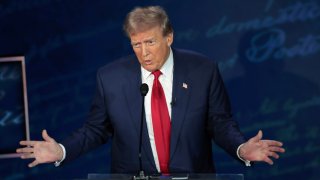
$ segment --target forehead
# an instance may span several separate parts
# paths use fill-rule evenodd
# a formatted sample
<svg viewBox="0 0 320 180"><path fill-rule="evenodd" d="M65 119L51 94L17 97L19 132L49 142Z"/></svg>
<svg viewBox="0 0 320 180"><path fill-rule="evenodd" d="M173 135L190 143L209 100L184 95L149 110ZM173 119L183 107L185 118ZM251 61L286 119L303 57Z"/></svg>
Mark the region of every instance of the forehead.
<svg viewBox="0 0 320 180"><path fill-rule="evenodd" d="M157 38L162 36L162 32L161 28L157 26L158 27L154 27L144 31L131 34L130 35L130 40L133 42L139 41L143 41L148 39Z"/></svg>

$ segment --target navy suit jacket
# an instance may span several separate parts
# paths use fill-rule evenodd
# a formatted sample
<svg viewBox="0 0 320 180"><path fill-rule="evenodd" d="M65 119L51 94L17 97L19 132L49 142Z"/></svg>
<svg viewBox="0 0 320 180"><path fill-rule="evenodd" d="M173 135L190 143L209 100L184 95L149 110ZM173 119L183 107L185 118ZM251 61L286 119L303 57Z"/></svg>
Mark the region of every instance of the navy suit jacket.
<svg viewBox="0 0 320 180"><path fill-rule="evenodd" d="M236 151L239 145L245 142L245 139L239 130L236 122L232 120L230 104L225 88L216 63L204 56L190 51L173 49L174 65L173 84L172 97L176 100L172 108L171 125L170 160L169 169L171 173L215 173L212 154L212 140L225 150L233 157L237 158ZM83 127L78 130L62 142L66 149L66 157L65 162L69 161L90 150L112 139L112 148L111 173L136 173L139 169L138 149L142 99L139 88L141 84L141 72L140 65L136 57L132 55L109 64L101 68L97 74L97 88L95 97L88 118ZM144 171L149 174L157 173L149 139L146 124L144 122L142 145L142 163ZM187 88L183 87L183 83L187 84Z"/></svg>

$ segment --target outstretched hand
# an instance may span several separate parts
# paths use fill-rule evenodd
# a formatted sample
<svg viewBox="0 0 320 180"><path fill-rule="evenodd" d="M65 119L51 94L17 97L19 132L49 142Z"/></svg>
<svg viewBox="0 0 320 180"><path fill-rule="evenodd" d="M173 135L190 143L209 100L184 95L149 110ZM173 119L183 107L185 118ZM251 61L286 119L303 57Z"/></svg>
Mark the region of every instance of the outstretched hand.
<svg viewBox="0 0 320 180"><path fill-rule="evenodd" d="M32 167L33 167L39 164L46 163L50 163L61 160L63 156L63 152L62 149L58 143L52 138L48 135L46 130L42 130L42 136L44 140L45 141L20 141L20 145L26 146L28 146L23 148L19 148L15 151L18 153L21 153L21 158L23 159L27 159L34 158L35 160L27 166Z"/></svg>
<svg viewBox="0 0 320 180"><path fill-rule="evenodd" d="M278 159L279 157L278 153L282 153L286 151L285 150L282 146L283 145L281 142L273 140L262 140L262 131L260 130L256 136L250 139L240 147L240 157L241 157L246 160L251 161L262 161L272 165L273 163L272 159L269 157L274 157L272 158Z"/></svg>

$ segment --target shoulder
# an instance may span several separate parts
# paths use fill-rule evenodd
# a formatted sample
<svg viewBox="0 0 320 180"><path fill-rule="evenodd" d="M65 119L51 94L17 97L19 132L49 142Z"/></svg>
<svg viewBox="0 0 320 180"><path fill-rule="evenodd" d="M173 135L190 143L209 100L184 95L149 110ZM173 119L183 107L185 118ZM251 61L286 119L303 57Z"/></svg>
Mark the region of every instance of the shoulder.
<svg viewBox="0 0 320 180"><path fill-rule="evenodd" d="M173 49L173 54L178 56L191 57L195 58L208 59L208 57L203 54L200 53L192 50L183 49L173 48L172 51Z"/></svg>
<svg viewBox="0 0 320 180"><path fill-rule="evenodd" d="M126 72L129 70L135 69L140 67L140 66L137 59L136 59L135 55L129 55L115 60L103 66L98 69L98 74L103 75L107 75L105 74L112 75L118 75L122 73Z"/></svg>
<svg viewBox="0 0 320 180"><path fill-rule="evenodd" d="M197 68L197 67L201 69L216 69L217 67L217 63L212 59L205 55L195 51L183 49L178 49L174 48L173 50L173 54L176 65L177 64L189 67L193 69Z"/></svg>

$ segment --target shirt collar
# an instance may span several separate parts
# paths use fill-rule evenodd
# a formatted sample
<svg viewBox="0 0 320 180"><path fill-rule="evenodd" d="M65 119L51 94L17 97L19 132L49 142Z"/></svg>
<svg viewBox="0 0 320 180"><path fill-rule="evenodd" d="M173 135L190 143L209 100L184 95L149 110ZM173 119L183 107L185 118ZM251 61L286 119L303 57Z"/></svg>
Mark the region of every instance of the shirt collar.
<svg viewBox="0 0 320 180"><path fill-rule="evenodd" d="M162 73L162 75L166 77L167 78L168 78L172 77L173 73L173 65L174 65L172 49L170 47L170 50L168 58L160 69L160 70ZM141 66L142 82L145 82L148 77L153 73L151 72L150 72L145 69Z"/></svg>

